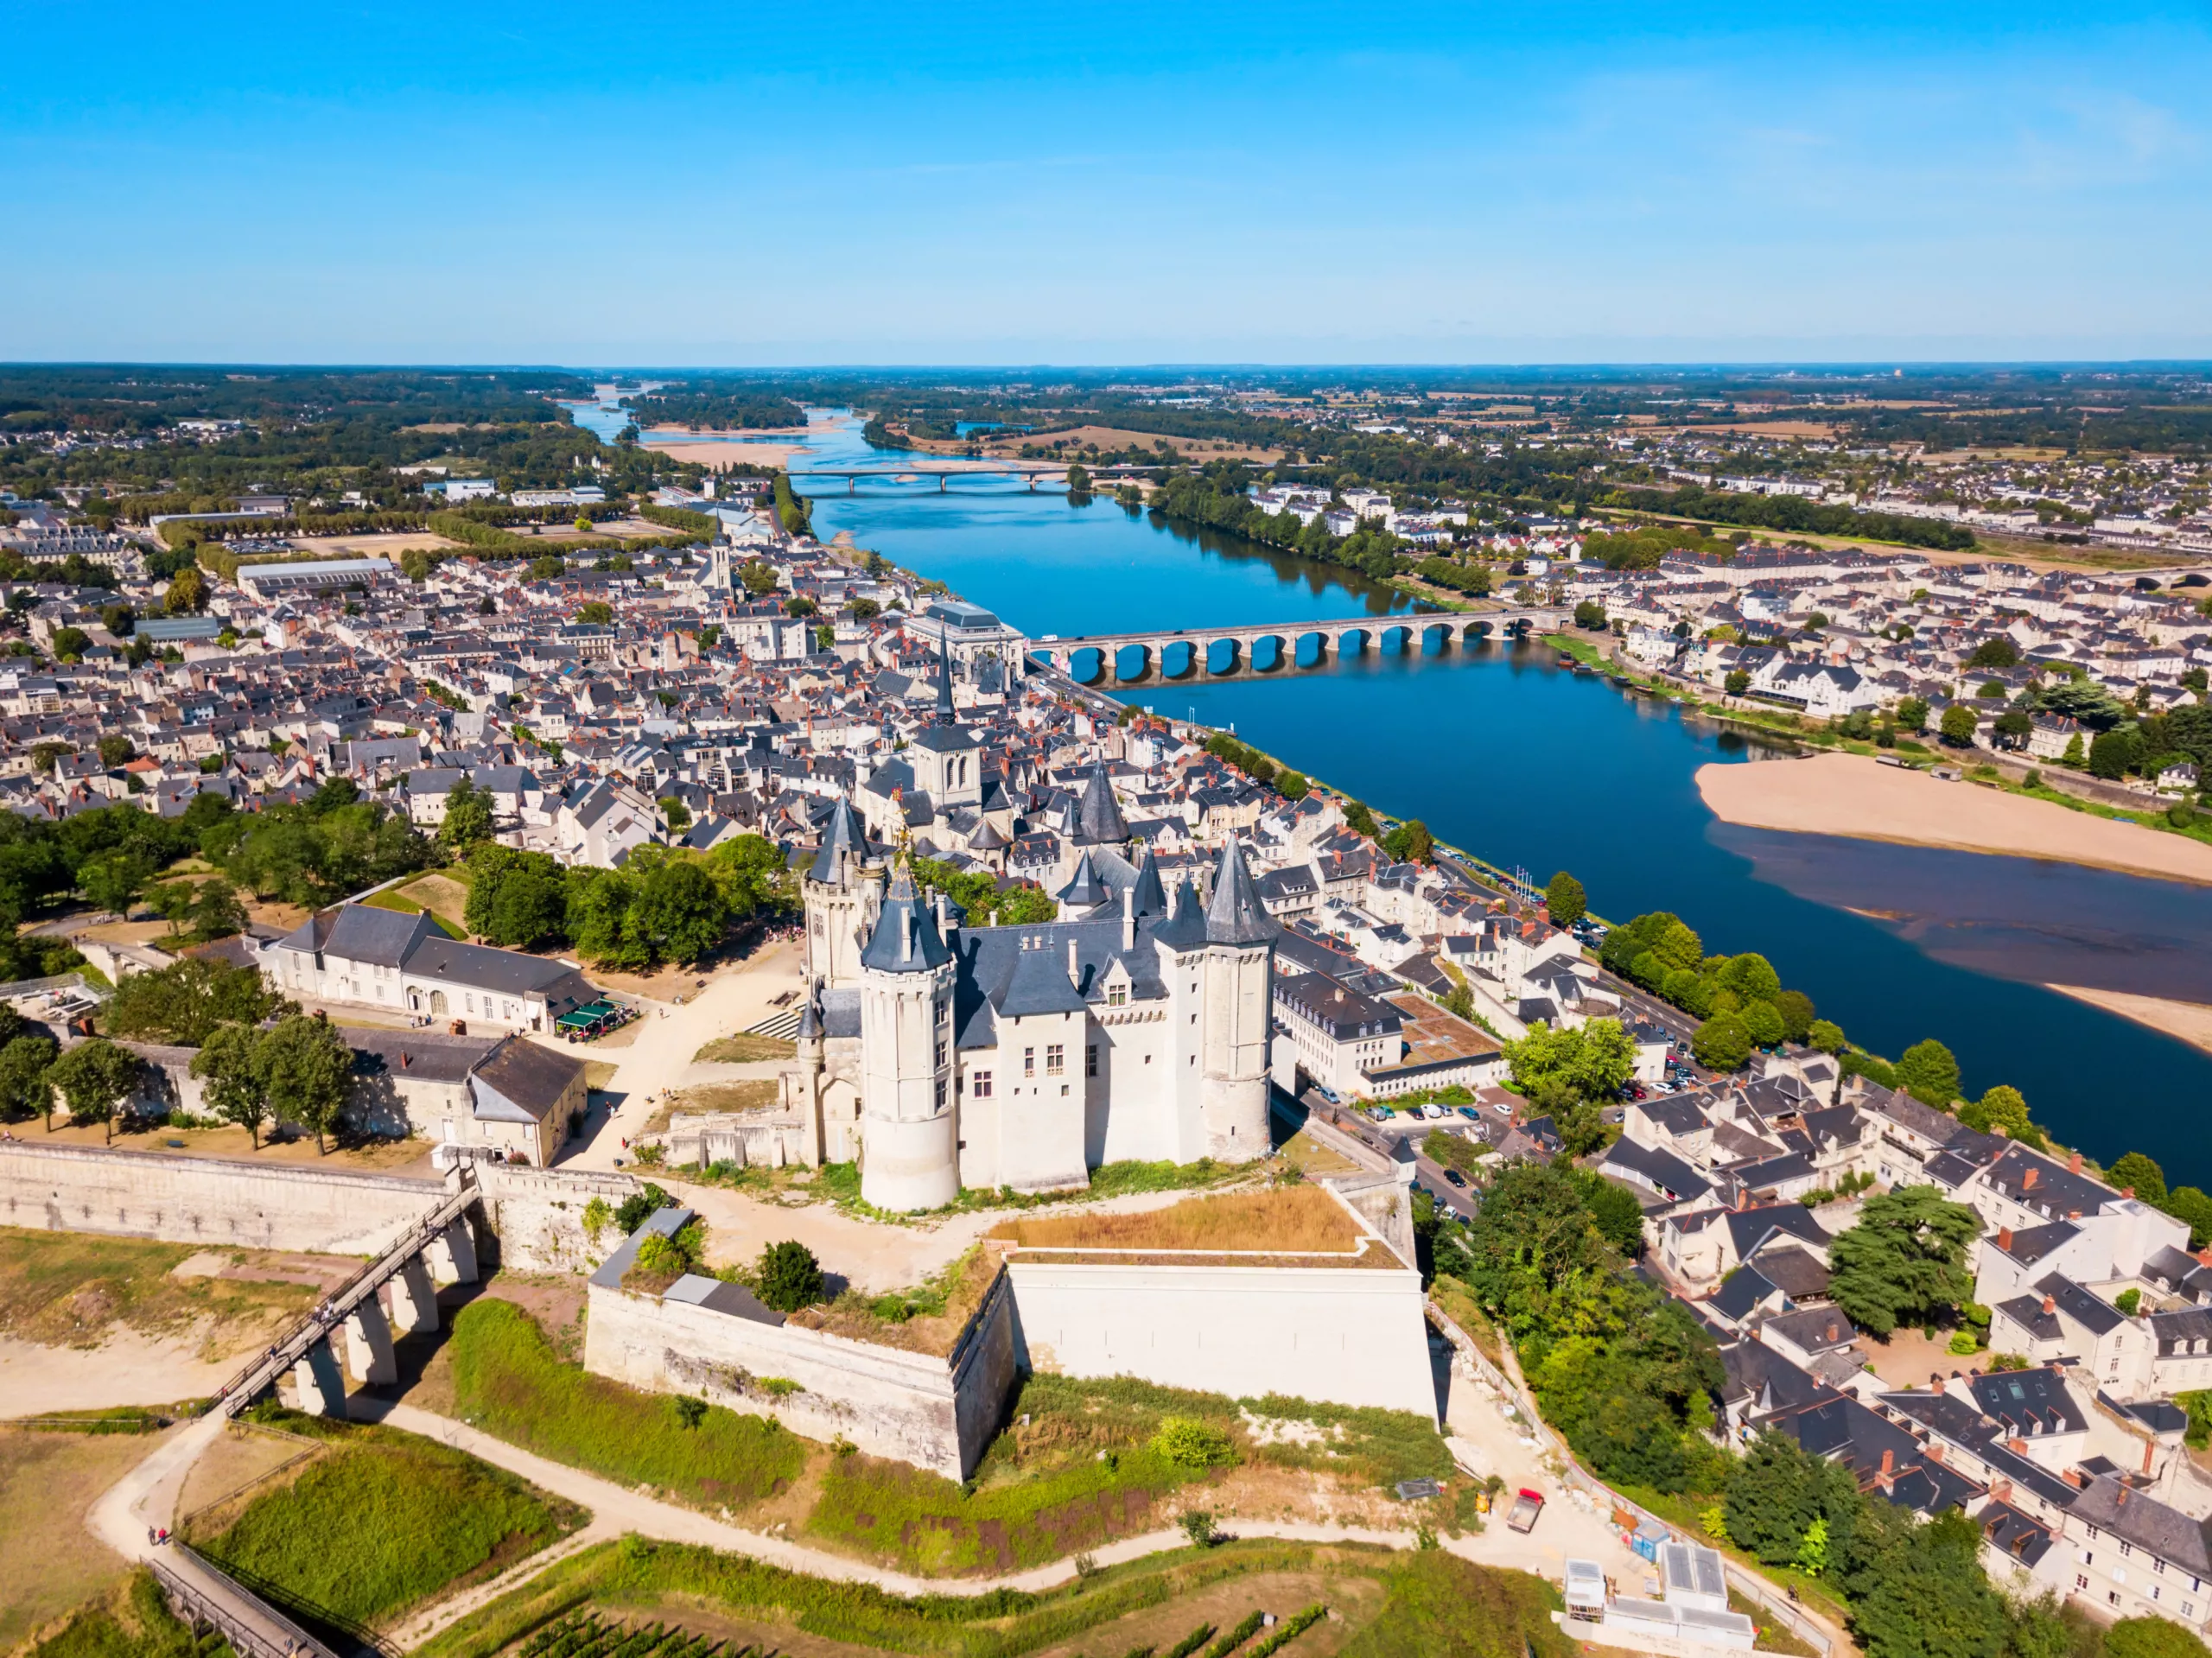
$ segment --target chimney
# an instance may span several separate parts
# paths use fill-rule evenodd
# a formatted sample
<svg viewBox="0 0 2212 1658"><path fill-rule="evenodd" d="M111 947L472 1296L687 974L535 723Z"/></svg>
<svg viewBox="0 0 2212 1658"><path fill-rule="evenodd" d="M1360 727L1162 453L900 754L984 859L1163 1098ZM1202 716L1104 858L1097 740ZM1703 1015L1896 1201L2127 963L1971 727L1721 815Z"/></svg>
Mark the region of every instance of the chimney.
<svg viewBox="0 0 2212 1658"><path fill-rule="evenodd" d="M401 1066L403 1070L410 1068L411 1064L411 1056L407 1050L402 1049L400 1055Z"/></svg>
<svg viewBox="0 0 2212 1658"><path fill-rule="evenodd" d="M1997 1237L1997 1246L1999 1250L2009 1253L2013 1242L2013 1234L2011 1227L2000 1227Z"/></svg>
<svg viewBox="0 0 2212 1658"><path fill-rule="evenodd" d="M2022 1183L2023 1191L2034 1188L2040 1171L2032 1166L2025 1170Z"/></svg>
<svg viewBox="0 0 2212 1658"><path fill-rule="evenodd" d="M2136 1189L2131 1185L2121 1189L2120 1195L2126 1199L2133 1199L2136 1196Z"/></svg>
<svg viewBox="0 0 2212 1658"><path fill-rule="evenodd" d="M2027 1449L2025 1441L2016 1435L2006 1441L2006 1448L2016 1455L2025 1455Z"/></svg>
<svg viewBox="0 0 2212 1658"><path fill-rule="evenodd" d="M2047 1294L2043 1299L2042 1305L2042 1312L2048 1315L2055 1312L2055 1297Z"/></svg>
<svg viewBox="0 0 2212 1658"><path fill-rule="evenodd" d="M1080 988L1081 976L1078 961L1078 942L1071 937L1068 942L1067 952L1068 971L1071 982Z"/></svg>
<svg viewBox="0 0 2212 1658"><path fill-rule="evenodd" d="M2003 1479L1999 1481L1993 1486L1991 1494L1993 1499L1999 1502L2010 1502L2012 1488L2009 1479Z"/></svg>
<svg viewBox="0 0 2212 1658"><path fill-rule="evenodd" d="M2212 1267L2212 1247L2196 1252L2196 1258L2200 1265Z"/></svg>
<svg viewBox="0 0 2212 1658"><path fill-rule="evenodd" d="M2116 1482L2115 1507L2124 1507L2129 1494L2129 1488L2122 1482Z"/></svg>
<svg viewBox="0 0 2212 1658"><path fill-rule="evenodd" d="M1893 1449L1885 1448L1881 1454L1880 1477L1885 1483L1893 1477L1895 1455Z"/></svg>
<svg viewBox="0 0 2212 1658"><path fill-rule="evenodd" d="M2143 1465L2141 1471L2146 1477L2152 1473L2155 1441L2147 1439L2144 1446Z"/></svg>
<svg viewBox="0 0 2212 1658"><path fill-rule="evenodd" d="M1122 950L1127 950L1134 948L1135 921L1134 912L1134 882L1124 887L1122 893L1121 938Z"/></svg>
<svg viewBox="0 0 2212 1658"><path fill-rule="evenodd" d="M2072 1153L2069 1159L2068 1167L2069 1172L2078 1174L2082 1172L2083 1165L2083 1155L2077 1151Z"/></svg>

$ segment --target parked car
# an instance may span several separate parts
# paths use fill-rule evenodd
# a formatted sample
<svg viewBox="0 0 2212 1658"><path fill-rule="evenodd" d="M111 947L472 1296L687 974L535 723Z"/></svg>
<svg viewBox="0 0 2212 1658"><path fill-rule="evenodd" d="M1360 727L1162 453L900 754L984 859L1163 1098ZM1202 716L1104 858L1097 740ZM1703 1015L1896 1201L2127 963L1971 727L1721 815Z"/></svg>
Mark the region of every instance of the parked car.
<svg viewBox="0 0 2212 1658"><path fill-rule="evenodd" d="M1395 1114L1390 1109L1380 1105L1369 1108L1367 1114L1371 1120L1378 1123L1386 1122L1391 1120Z"/></svg>
<svg viewBox="0 0 2212 1658"><path fill-rule="evenodd" d="M1454 1169L1446 1168L1443 1171L1445 1179L1456 1187L1465 1189L1468 1183L1463 1175Z"/></svg>
<svg viewBox="0 0 2212 1658"><path fill-rule="evenodd" d="M1448 1115L1446 1108L1440 1104L1431 1102L1421 1108L1421 1115L1427 1120L1439 1120Z"/></svg>
<svg viewBox="0 0 2212 1658"><path fill-rule="evenodd" d="M1462 1105L1457 1108L1459 1115L1468 1120L1479 1121L1480 1115L1478 1109L1471 1105Z"/></svg>
<svg viewBox="0 0 2212 1658"><path fill-rule="evenodd" d="M1542 1495L1528 1488L1521 1488L1507 1518L1508 1528L1526 1534L1532 1531L1544 1503Z"/></svg>

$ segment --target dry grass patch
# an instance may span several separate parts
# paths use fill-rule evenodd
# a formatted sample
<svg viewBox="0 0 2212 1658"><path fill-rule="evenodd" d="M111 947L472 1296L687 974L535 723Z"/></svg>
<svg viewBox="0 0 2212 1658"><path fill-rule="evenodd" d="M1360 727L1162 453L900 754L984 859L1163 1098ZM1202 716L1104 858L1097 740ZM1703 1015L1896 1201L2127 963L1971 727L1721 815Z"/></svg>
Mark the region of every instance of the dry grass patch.
<svg viewBox="0 0 2212 1658"><path fill-rule="evenodd" d="M4 1545L7 1567L0 1572L0 1651L10 1650L30 1632L83 1602L117 1587L130 1570L123 1559L88 1538L81 1521L93 1502L149 1453L152 1440L132 1434L98 1435L0 1430L0 1545Z"/></svg>
<svg viewBox="0 0 2212 1658"><path fill-rule="evenodd" d="M1197 1251L1261 1251L1288 1255L1344 1254L1358 1248L1364 1234L1336 1198L1317 1187L1296 1185L1259 1191L1231 1192L1194 1198L1162 1209L1132 1214L1083 1213L1017 1218L1001 1223L988 1235L1029 1249L1100 1249L1146 1253Z"/></svg>
<svg viewBox="0 0 2212 1658"><path fill-rule="evenodd" d="M640 1133L652 1134L667 1130L675 1114L736 1113L762 1109L776 1105L779 1086L774 1078L762 1078L702 1084L667 1094L648 1118Z"/></svg>
<svg viewBox="0 0 2212 1658"><path fill-rule="evenodd" d="M743 1064L794 1058L797 1046L793 1040L747 1032L742 1032L714 1039L702 1046L694 1055L695 1062Z"/></svg>
<svg viewBox="0 0 2212 1658"><path fill-rule="evenodd" d="M304 1312L320 1293L317 1286L296 1281L265 1281L227 1276L175 1276L174 1269L197 1252L190 1246L105 1236L0 1228L0 1331L47 1345L91 1347L99 1345L111 1325L120 1323L148 1335L175 1335L197 1328L206 1331L205 1356L211 1360L258 1342L265 1333ZM250 1269L255 1253L240 1251L238 1268Z"/></svg>
<svg viewBox="0 0 2212 1658"><path fill-rule="evenodd" d="M789 1323L859 1341L939 1356L947 1355L995 1281L1001 1267L999 1252L978 1246L923 1284L908 1290L873 1296L849 1290L828 1306L804 1309L791 1316Z"/></svg>

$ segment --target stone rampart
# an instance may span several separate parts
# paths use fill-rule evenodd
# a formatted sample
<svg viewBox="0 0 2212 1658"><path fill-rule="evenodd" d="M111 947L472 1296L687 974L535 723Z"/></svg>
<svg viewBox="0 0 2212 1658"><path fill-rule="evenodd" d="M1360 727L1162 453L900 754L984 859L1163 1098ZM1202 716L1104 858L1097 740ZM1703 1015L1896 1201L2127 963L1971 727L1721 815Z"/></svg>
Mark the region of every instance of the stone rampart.
<svg viewBox="0 0 2212 1658"><path fill-rule="evenodd" d="M798 1326L773 1324L703 1306L595 1283L590 1292L585 1353L586 1368L639 1388L693 1394L733 1409L774 1417L798 1433L821 1440L842 1437L865 1452L918 1464L957 1481L969 1473L1000 1424L1014 1382L1016 1344L1006 1278L1001 1274L949 1357L872 1344Z"/></svg>
<svg viewBox="0 0 2212 1658"><path fill-rule="evenodd" d="M447 1189L442 1181L272 1162L182 1157L131 1150L0 1140L0 1223L41 1229L100 1232L181 1242L346 1255L372 1255L441 1199Z"/></svg>
<svg viewBox="0 0 2212 1658"><path fill-rule="evenodd" d="M482 1194L486 1223L497 1242L497 1261L512 1270L554 1273L589 1273L622 1241L611 1222L595 1236L586 1229L583 1214L594 1197L616 1209L638 1190L638 1183L626 1174L483 1162L472 1166Z"/></svg>

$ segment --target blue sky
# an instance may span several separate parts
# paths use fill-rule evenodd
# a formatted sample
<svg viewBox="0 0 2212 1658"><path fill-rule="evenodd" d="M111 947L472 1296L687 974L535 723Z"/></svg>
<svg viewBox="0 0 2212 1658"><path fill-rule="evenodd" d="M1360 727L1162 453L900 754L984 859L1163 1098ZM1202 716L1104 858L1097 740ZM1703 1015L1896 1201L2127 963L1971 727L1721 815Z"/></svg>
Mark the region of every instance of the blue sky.
<svg viewBox="0 0 2212 1658"><path fill-rule="evenodd" d="M1117 6L1107 8L491 4L177 7L5 0L11 66L0 124L10 245L0 259L0 359L632 364L1853 360L2212 356L2212 15L2203 4L2113 16L2120 8L1863 4L1830 22L1785 6Z"/></svg>

